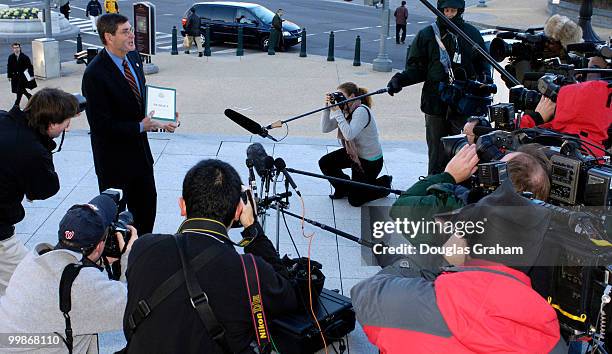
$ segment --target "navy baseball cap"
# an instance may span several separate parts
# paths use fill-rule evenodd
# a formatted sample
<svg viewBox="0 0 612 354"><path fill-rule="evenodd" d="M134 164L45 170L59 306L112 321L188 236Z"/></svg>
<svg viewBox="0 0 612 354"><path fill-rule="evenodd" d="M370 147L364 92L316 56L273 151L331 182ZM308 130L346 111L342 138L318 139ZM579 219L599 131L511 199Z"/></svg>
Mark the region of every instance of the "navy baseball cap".
<svg viewBox="0 0 612 354"><path fill-rule="evenodd" d="M58 234L58 243L55 248L67 249L78 252L94 246L99 243L106 234L107 228L112 224L118 211L117 206L111 197L103 194L94 198L87 204L81 204L73 205L67 212L60 222Z"/></svg>

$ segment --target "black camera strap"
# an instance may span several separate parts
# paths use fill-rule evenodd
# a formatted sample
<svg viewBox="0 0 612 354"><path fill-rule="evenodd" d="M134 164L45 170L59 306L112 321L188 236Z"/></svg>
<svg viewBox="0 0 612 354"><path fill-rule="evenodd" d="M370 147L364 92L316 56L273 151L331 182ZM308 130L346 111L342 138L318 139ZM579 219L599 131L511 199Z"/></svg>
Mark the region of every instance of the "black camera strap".
<svg viewBox="0 0 612 354"><path fill-rule="evenodd" d="M251 254L241 255L241 261L244 273L248 296L256 338L258 346L259 353L271 353L271 345L270 334L267 323L261 290L258 271L254 256Z"/></svg>
<svg viewBox="0 0 612 354"><path fill-rule="evenodd" d="M196 311L209 335L226 353L232 353L225 337L225 330L222 325L218 322L209 303L207 295L201 288L195 273L190 262L185 255L185 249L186 237L180 237L181 234L175 234L174 239L176 243L182 264L182 269L190 299L192 305Z"/></svg>
<svg viewBox="0 0 612 354"><path fill-rule="evenodd" d="M71 310L71 293L72 285L81 270L86 265L78 263L70 263L63 270L60 282L59 295L59 307L65 319L65 338L60 335L60 337L68 349L69 354L72 354L73 346L73 332L71 326L71 321L69 313Z"/></svg>

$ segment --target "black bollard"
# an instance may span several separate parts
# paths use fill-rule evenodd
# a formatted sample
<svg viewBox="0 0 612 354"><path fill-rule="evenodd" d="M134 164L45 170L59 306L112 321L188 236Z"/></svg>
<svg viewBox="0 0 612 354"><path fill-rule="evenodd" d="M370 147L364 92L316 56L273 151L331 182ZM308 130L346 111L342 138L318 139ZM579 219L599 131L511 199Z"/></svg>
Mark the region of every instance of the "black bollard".
<svg viewBox="0 0 612 354"><path fill-rule="evenodd" d="M360 44L361 40L359 34L356 38L355 45L355 50L353 66L361 66L360 55Z"/></svg>
<svg viewBox="0 0 612 354"><path fill-rule="evenodd" d="M238 30L238 41L237 45L236 56L242 56L244 55L243 44L243 26L241 25L239 25Z"/></svg>
<svg viewBox="0 0 612 354"><path fill-rule="evenodd" d="M80 33L77 34L76 45L76 53L81 53L79 52L83 51L82 40ZM82 59L77 59L77 63L80 64L84 63L84 60Z"/></svg>
<svg viewBox="0 0 612 354"><path fill-rule="evenodd" d="M172 31L172 40L171 55L178 55L177 36L177 30L176 26L173 26Z"/></svg>
<svg viewBox="0 0 612 354"><path fill-rule="evenodd" d="M332 30L330 33L329 39L328 54L327 61L334 61L334 33Z"/></svg>
<svg viewBox="0 0 612 354"><path fill-rule="evenodd" d="M272 29L270 33L270 36L268 42L268 55L275 55L275 47L278 40L277 35L277 30L273 29Z"/></svg>
<svg viewBox="0 0 612 354"><path fill-rule="evenodd" d="M302 29L301 38L301 44L299 57L307 57L306 48L306 29L304 28Z"/></svg>
<svg viewBox="0 0 612 354"><path fill-rule="evenodd" d="M205 45L204 56L211 56L210 41L210 28L208 27L206 27L205 32Z"/></svg>
<svg viewBox="0 0 612 354"><path fill-rule="evenodd" d="M579 12L579 21L578 25L582 28L583 32L583 40L586 42L601 42L601 40L595 32L592 27L591 20L593 12L593 7L592 0L583 0Z"/></svg>

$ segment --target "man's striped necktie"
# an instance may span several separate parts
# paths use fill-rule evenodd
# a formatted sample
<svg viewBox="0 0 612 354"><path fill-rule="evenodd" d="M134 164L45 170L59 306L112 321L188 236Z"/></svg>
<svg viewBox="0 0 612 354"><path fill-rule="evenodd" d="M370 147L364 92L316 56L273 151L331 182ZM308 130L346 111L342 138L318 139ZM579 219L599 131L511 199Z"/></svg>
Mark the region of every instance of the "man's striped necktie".
<svg viewBox="0 0 612 354"><path fill-rule="evenodd" d="M134 77L132 73L126 60L124 59L122 64L124 69L124 73L127 80L138 102L139 106L142 105L142 98Z"/></svg>

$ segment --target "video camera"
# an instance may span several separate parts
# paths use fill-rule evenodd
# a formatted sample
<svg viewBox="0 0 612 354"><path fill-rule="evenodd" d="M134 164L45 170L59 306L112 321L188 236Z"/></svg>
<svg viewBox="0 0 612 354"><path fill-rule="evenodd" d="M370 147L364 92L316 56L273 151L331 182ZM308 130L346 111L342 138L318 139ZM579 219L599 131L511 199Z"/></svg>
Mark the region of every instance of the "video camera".
<svg viewBox="0 0 612 354"><path fill-rule="evenodd" d="M492 104L492 94L497 93L497 88L495 84L487 84L471 80L454 80L450 83L440 82L439 89L442 101L446 103L461 114L471 116L481 116L486 114L488 105Z"/></svg>
<svg viewBox="0 0 612 354"><path fill-rule="evenodd" d="M133 215L128 211L124 211L117 214L114 221L111 225L108 232L104 250L102 255L106 257L120 258L124 250L120 249L117 239L115 235L119 232L127 245L131 237L131 232L127 226L129 225L133 225ZM122 191L117 189L109 188L100 194L108 196L114 201L118 206L122 198Z"/></svg>
<svg viewBox="0 0 612 354"><path fill-rule="evenodd" d="M517 32L511 31L499 33L491 42L490 47L490 54L496 61L501 62L507 58L513 61L525 60L534 61L544 57L545 45L549 40L541 31L536 32L535 29L530 29L525 32ZM504 39L518 40L520 42L510 43L506 42Z"/></svg>
<svg viewBox="0 0 612 354"><path fill-rule="evenodd" d="M560 88L565 85L576 83L574 79L559 75L551 74L544 74L537 80L537 91L533 90L529 90L524 87L514 87L510 89L509 98L509 102L513 104L518 111L535 110L542 96L549 98L555 103L560 89Z"/></svg>

